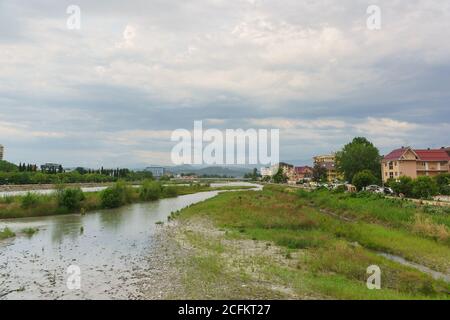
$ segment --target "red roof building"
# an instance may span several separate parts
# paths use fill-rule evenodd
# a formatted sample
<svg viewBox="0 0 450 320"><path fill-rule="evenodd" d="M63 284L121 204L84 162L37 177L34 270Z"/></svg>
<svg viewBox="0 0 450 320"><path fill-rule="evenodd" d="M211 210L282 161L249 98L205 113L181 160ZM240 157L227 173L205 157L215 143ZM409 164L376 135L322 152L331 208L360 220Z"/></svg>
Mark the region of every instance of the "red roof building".
<svg viewBox="0 0 450 320"><path fill-rule="evenodd" d="M450 156L444 148L440 149L413 149L409 147L404 147L394 150L382 158L382 173L383 181L385 182L389 179L397 179L402 176L408 176L412 178L416 178L423 175L430 176L434 176L443 173L449 172Z"/></svg>

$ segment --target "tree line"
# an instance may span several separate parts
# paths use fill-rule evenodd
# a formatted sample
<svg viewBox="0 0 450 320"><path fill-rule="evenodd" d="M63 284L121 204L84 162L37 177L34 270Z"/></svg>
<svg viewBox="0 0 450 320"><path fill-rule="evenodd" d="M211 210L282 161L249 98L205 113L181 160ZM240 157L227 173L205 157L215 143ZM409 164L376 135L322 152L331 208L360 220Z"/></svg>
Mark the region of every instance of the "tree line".
<svg viewBox="0 0 450 320"><path fill-rule="evenodd" d="M21 163L18 166L6 161L0 161L0 185L29 184L47 184L70 183L88 183L93 182L97 183L110 182L114 182L120 179L130 181L138 181L146 179L153 179L152 173L144 171L134 171L125 168L107 169L102 168L97 170L85 169L80 167L71 172L65 172L62 168L56 168L46 171L38 171L37 165Z"/></svg>

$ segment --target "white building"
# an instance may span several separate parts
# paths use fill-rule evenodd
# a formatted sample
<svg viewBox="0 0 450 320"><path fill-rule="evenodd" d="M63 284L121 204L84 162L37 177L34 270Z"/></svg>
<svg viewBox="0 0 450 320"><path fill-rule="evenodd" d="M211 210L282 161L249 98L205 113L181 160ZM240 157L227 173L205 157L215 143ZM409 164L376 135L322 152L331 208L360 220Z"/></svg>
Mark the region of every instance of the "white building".
<svg viewBox="0 0 450 320"><path fill-rule="evenodd" d="M272 176L272 171L270 167L264 167L260 169L261 175L263 177Z"/></svg>

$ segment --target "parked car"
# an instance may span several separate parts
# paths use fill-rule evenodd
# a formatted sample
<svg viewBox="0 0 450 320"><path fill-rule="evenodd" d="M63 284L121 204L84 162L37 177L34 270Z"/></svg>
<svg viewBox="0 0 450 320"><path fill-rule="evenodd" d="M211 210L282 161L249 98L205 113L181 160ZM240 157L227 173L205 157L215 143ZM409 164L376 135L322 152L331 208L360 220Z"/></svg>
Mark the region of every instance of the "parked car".
<svg viewBox="0 0 450 320"><path fill-rule="evenodd" d="M394 195L395 193L392 188L388 187L385 187L383 188L384 194L390 195Z"/></svg>
<svg viewBox="0 0 450 320"><path fill-rule="evenodd" d="M382 187L375 185L370 185L366 187L362 190L375 193L380 194L384 193L384 189Z"/></svg>

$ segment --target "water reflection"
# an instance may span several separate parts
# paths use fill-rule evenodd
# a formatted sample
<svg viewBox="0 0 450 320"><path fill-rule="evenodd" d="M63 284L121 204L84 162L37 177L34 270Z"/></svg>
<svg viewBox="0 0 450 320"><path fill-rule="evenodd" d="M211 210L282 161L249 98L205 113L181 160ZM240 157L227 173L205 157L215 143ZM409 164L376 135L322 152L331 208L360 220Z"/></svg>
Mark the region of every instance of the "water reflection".
<svg viewBox="0 0 450 320"><path fill-rule="evenodd" d="M8 227L15 231L31 227L40 229L31 237L19 235L15 238L0 242L0 298L7 299L26 299L33 298L56 299L69 299L76 298L89 299L128 298L136 292L136 274L145 274L146 260L154 249L155 233L158 221L166 221L171 212L215 196L218 192L205 192L152 202L135 204L111 210L101 210L83 215L70 215L6 220L0 221L0 228ZM82 290L69 290L66 285L67 269L72 264L78 265L82 272Z"/></svg>

